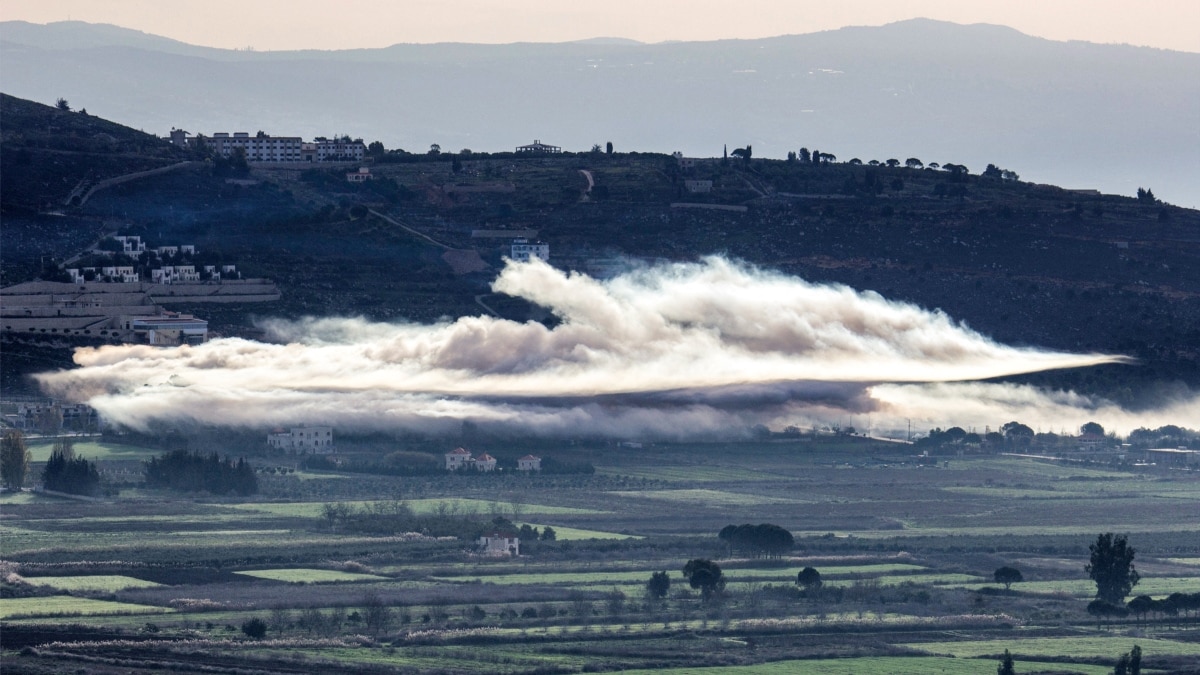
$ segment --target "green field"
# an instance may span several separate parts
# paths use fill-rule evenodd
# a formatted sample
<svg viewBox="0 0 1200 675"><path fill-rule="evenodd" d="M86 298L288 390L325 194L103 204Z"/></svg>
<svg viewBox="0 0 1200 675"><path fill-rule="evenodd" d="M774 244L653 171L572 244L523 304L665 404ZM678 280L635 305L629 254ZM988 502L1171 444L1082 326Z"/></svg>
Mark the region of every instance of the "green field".
<svg viewBox="0 0 1200 675"><path fill-rule="evenodd" d="M1013 584L1012 590L1030 593L1060 593L1082 598L1091 598L1096 596L1096 584L1089 579L1074 579L1076 580L1032 581ZM1131 596L1139 595L1164 596L1177 592L1192 593L1200 591L1200 577L1152 577L1143 579L1132 589ZM962 586L975 591L991 584L974 584L967 583Z"/></svg>
<svg viewBox="0 0 1200 675"><path fill-rule="evenodd" d="M759 495L707 489L680 489L676 490L620 491L611 494L628 497L720 506L751 506L759 504L796 504L807 503L807 500L785 498L769 497Z"/></svg>
<svg viewBox="0 0 1200 675"><path fill-rule="evenodd" d="M933 654L951 655L957 658L971 658L1002 653L1005 649L1009 649L1015 657L1026 656L1037 657L1060 656L1074 658L1095 658L1116 659L1119 654L1127 652L1137 645L1141 647L1144 655L1200 656L1200 644L1166 640L1110 636L1100 637L1077 637L1047 638L1015 637L1011 640L985 640L954 642L913 643L906 646Z"/></svg>
<svg viewBox="0 0 1200 675"><path fill-rule="evenodd" d="M26 581L31 584L51 587L60 590L71 592L80 591L112 592L133 588L149 588L161 586L161 584L127 576L115 575L93 575L89 576L24 577Z"/></svg>
<svg viewBox="0 0 1200 675"><path fill-rule="evenodd" d="M74 456L86 458L90 460L119 461L142 461L161 454L161 451L148 448L87 440L73 443ZM34 441L27 444L34 462L44 462L48 460L54 445L54 441Z"/></svg>
<svg viewBox="0 0 1200 675"><path fill-rule="evenodd" d="M371 574L353 573L331 570L294 568L290 569L283 569L240 571L237 574L270 580L301 584L314 583L373 581L387 580L389 578Z"/></svg>
<svg viewBox="0 0 1200 675"><path fill-rule="evenodd" d="M495 512L512 516L513 504L509 502L463 498L428 498L403 501L414 513L421 514L440 513L486 515ZM326 502L305 502L283 503L252 502L242 504L226 505L230 509L258 512L277 516L315 518L320 517ZM534 504L522 504L518 507L524 514L547 515L597 515L605 512L597 510ZM352 507L361 508L374 504L386 504L388 503L368 500L342 502Z"/></svg>
<svg viewBox="0 0 1200 675"><path fill-rule="evenodd" d="M0 599L0 619L21 616L42 617L117 614L155 614L168 613L174 611L168 608L67 596L41 597Z"/></svg>

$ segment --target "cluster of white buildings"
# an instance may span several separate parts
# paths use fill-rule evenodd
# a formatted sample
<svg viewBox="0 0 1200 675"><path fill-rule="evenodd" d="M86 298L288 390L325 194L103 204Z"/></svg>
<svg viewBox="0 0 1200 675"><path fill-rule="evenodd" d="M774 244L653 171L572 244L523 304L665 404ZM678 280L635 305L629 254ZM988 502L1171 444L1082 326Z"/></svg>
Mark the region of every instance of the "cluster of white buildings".
<svg viewBox="0 0 1200 675"><path fill-rule="evenodd" d="M169 137L172 144L183 147L195 147L201 139L214 151L224 157L230 157L236 149L240 149L248 162L308 162L361 161L367 152L362 139L316 137L312 142L305 142L301 137L271 136L262 132L252 135L246 132L216 132L210 137L191 136L186 130L172 129Z"/></svg>
<svg viewBox="0 0 1200 675"><path fill-rule="evenodd" d="M475 457L469 450L460 447L446 453L444 457L446 470L450 471L465 470L473 470L481 472L490 472L496 469L497 459L485 452ZM518 459L517 471L541 471L541 458L534 456L530 454Z"/></svg>
<svg viewBox="0 0 1200 675"><path fill-rule="evenodd" d="M289 453L300 454L308 452L326 454L334 452L334 444L332 432L332 427L322 426L299 426L288 429L278 428L268 434L267 441L269 447Z"/></svg>
<svg viewBox="0 0 1200 675"><path fill-rule="evenodd" d="M195 265L185 264L173 265L163 264L150 270L150 282L164 284L198 282L202 280L220 281L223 275L228 277L237 275L236 265ZM137 235L124 235L112 237L120 246L120 250L94 249L92 253L111 256L120 253L139 259L145 255L163 261L169 261L179 256L191 256L197 253L196 246L188 244L163 246L151 248ZM69 268L65 270L73 283L79 284L89 281L124 283L137 283L143 280L134 266L114 265L108 266Z"/></svg>

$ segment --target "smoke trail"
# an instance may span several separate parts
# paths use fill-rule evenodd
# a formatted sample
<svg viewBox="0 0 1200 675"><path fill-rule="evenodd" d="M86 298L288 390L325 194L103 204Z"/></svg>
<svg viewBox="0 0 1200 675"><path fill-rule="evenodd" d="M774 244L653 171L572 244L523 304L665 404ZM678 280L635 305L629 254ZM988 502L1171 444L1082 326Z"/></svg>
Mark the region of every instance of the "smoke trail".
<svg viewBox="0 0 1200 675"><path fill-rule="evenodd" d="M109 346L76 350L77 369L37 376L49 394L90 403L111 421L134 428L176 421L248 427L315 421L347 428L448 430L464 420L537 433L680 437L735 433L753 424L870 411L910 416L921 405L946 406L921 387L896 387L896 383L950 383L1044 370L1126 361L1122 356L1065 353L1002 346L941 314L837 285L819 285L712 256L699 262L645 267L605 281L563 272L538 261L507 264L492 289L545 306L561 320L555 327L487 317L467 317L430 325L374 323L355 317L266 321L272 342L225 339L167 349L139 346Z"/></svg>

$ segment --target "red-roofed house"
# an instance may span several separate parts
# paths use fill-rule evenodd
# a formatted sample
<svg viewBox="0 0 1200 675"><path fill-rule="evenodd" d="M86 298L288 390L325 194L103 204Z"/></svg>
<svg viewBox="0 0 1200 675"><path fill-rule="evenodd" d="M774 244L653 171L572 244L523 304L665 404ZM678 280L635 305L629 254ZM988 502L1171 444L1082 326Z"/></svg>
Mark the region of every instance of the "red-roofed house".
<svg viewBox="0 0 1200 675"><path fill-rule="evenodd" d="M482 535L477 543L482 553L486 555L499 556L505 555L514 556L520 555L519 546L519 539L516 533L512 532L492 531Z"/></svg>
<svg viewBox="0 0 1200 675"><path fill-rule="evenodd" d="M522 457L517 460L517 469L520 471L541 471L541 458L529 454L523 457Z"/></svg>
<svg viewBox="0 0 1200 675"><path fill-rule="evenodd" d="M459 469L465 465L472 462L472 453L464 448L459 447L445 454L445 468L452 471Z"/></svg>
<svg viewBox="0 0 1200 675"><path fill-rule="evenodd" d="M496 468L497 460L486 452L474 458L474 465L476 470L482 472L487 472L494 471Z"/></svg>

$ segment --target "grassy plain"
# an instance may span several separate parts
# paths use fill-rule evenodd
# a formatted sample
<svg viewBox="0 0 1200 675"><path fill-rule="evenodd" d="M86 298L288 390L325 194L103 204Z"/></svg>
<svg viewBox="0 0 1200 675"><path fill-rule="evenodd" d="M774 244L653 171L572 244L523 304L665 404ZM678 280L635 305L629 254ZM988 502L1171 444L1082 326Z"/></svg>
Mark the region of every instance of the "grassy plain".
<svg viewBox="0 0 1200 675"><path fill-rule="evenodd" d="M573 449L568 456L597 466L595 476L374 476L359 474L260 474L261 495L247 500L133 490L109 502L82 503L22 493L4 496L1 536L4 573L16 572L0 602L5 662L31 663L12 649L49 640L78 645L38 658L44 672L74 668L71 658L107 658L106 648L88 636L133 640L119 651L129 663L187 671L231 659L264 672L404 672L415 668L448 673L655 672L752 673L990 672L1004 648L1018 655L1019 671L1112 672L1104 663L1139 643L1149 670L1195 657L1200 628L1192 617L1113 620L1100 626L1084 610L1095 589L1083 571L1089 542L1101 531L1129 532L1144 576L1134 593L1200 592L1198 523L1181 516L1200 507L1195 476L1117 467L1066 465L1015 457L952 458L936 467L918 465L904 447L832 438L828 442L658 445L638 450L598 446ZM477 556L472 541L395 531L349 531L323 517L325 503L336 501L359 508L393 505L397 497L417 516L488 526L495 517L557 530L557 542L521 542L526 554L516 559ZM776 559L731 556L716 534L724 525L762 522L786 526L798 539L789 555ZM679 570L689 558L715 559L725 572L727 591L709 602L688 585ZM1006 594L988 581L1002 564L1020 567L1026 579ZM645 580L660 569L669 572L671 589L662 601L644 596ZM825 580L821 591L805 592L794 584L798 571L812 565ZM268 622L265 642L241 641L241 624L254 617ZM372 607L386 607L383 623L374 623ZM279 457L251 459L275 467Z"/></svg>

